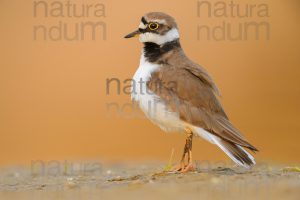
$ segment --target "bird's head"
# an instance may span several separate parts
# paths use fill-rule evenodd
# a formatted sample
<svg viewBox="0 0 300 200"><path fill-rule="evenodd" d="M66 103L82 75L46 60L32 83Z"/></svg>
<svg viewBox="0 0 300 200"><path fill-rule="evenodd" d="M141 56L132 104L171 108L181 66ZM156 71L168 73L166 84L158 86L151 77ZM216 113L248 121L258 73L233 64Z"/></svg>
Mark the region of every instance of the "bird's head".
<svg viewBox="0 0 300 200"><path fill-rule="evenodd" d="M145 43L149 42L154 43L158 45L161 45L171 41L176 40L179 38L179 33L177 27L177 25L173 17L170 16L164 13L158 12L152 12L145 14L141 19L141 21L138 29L135 31L125 36L125 38L130 38L134 37L139 36L139 38L140 42Z"/></svg>

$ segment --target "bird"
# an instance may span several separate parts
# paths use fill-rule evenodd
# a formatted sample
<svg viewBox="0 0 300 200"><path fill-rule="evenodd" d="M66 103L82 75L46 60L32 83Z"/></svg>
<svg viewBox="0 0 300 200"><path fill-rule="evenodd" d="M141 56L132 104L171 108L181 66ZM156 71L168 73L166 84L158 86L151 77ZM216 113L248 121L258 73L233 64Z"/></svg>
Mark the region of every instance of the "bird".
<svg viewBox="0 0 300 200"><path fill-rule="evenodd" d="M136 71L132 79L131 94L132 99L144 113L149 120L166 132L177 132L186 134L186 138L183 153L179 164L173 167L171 171L180 172L187 172L196 170L192 157L192 143L194 137L200 137L217 146L239 166L250 169L256 164L254 157L248 151L254 153L259 150L249 143L241 133L230 121L220 101L220 93L213 79L204 68L187 57L180 43L180 37L177 23L173 17L163 12L148 12L141 19L138 29L125 36L125 38L139 37L139 40L143 45L139 66Z"/></svg>

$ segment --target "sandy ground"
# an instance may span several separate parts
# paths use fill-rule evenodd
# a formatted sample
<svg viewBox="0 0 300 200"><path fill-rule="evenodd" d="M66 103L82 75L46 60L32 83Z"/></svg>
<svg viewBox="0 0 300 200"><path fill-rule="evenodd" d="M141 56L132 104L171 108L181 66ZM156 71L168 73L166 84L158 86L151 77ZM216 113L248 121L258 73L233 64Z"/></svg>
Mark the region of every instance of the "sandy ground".
<svg viewBox="0 0 300 200"><path fill-rule="evenodd" d="M64 166L63 170L59 171L53 166L44 166L43 170L38 171L33 168L18 167L16 168L5 168L1 169L0 184L0 200L28 199L32 200L49 199L68 199L72 200L79 199L180 199L251 199L282 199L289 200L291 199L300 200L300 174L299 170L282 166L274 165L259 164L251 170L246 170L230 166L225 166L221 167L206 165L197 165L197 170L186 174L176 173L169 173L163 172L164 165L157 163L153 164L129 164L131 165L118 164L102 166L93 170L82 170L78 164L70 174L68 168Z"/></svg>

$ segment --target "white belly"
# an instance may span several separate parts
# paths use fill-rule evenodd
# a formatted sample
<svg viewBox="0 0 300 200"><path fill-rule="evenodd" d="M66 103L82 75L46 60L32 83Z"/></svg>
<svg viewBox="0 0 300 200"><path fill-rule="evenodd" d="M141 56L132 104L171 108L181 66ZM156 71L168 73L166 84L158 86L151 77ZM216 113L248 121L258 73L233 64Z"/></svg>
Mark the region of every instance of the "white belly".
<svg viewBox="0 0 300 200"><path fill-rule="evenodd" d="M145 60L143 55L140 61L140 65L133 78L132 89L131 96L134 101L138 102L140 108L151 121L157 125L163 130L168 132L172 131L180 132L184 130L184 123L179 118L178 113L172 112L168 110L164 102L160 98L159 96L153 93L147 89L146 83L150 78L152 73L159 69L160 65L150 63Z"/></svg>

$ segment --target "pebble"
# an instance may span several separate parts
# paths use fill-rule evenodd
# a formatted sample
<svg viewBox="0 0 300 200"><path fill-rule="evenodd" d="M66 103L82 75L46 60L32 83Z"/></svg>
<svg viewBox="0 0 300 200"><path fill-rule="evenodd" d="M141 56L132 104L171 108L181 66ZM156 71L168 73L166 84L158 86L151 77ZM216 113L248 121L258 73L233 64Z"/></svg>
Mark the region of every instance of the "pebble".
<svg viewBox="0 0 300 200"><path fill-rule="evenodd" d="M212 177L210 181L214 184L219 184L220 183L220 179L215 177L213 177L213 179Z"/></svg>
<svg viewBox="0 0 300 200"><path fill-rule="evenodd" d="M79 186L76 182L74 178L70 177L68 177L66 182L65 185L66 187L71 189L75 188Z"/></svg>

